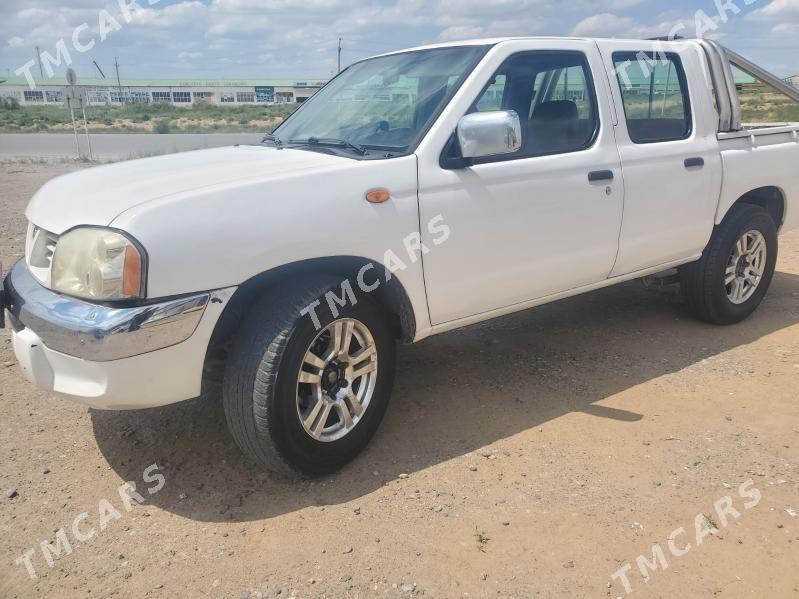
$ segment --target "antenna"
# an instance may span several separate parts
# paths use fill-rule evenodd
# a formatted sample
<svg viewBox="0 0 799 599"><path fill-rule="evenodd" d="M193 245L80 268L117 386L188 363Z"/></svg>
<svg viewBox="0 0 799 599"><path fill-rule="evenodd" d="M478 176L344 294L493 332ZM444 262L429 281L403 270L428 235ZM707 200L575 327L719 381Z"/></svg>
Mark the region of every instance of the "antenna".
<svg viewBox="0 0 799 599"><path fill-rule="evenodd" d="M104 80L106 77L98 64L96 60L93 60L93 63Z"/></svg>
<svg viewBox="0 0 799 599"><path fill-rule="evenodd" d="M126 103L123 99L121 82L119 72L119 66L118 59L115 55L115 62L116 76L117 78L119 95L120 103Z"/></svg>
<svg viewBox="0 0 799 599"><path fill-rule="evenodd" d="M41 55L39 45L35 46L36 52L36 56L38 63L41 78L43 79L44 77L42 64L41 59Z"/></svg>
<svg viewBox="0 0 799 599"><path fill-rule="evenodd" d="M336 72L340 73L341 71L341 66L342 46L342 38L338 38L338 71Z"/></svg>

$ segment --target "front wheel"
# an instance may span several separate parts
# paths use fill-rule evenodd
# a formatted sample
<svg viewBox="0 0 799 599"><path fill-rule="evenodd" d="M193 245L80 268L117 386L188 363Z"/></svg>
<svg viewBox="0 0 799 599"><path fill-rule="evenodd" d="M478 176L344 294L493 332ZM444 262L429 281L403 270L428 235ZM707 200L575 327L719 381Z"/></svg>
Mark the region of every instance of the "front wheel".
<svg viewBox="0 0 799 599"><path fill-rule="evenodd" d="M253 306L241 326L226 369L223 393L225 412L233 437L244 452L265 469L286 473L293 471L316 475L330 473L340 468L362 451L377 430L388 405L394 378L395 341L383 310L367 296L358 296L355 303L329 310L326 295L334 286L322 283L288 291L280 298L264 298ZM315 306L316 321L306 309Z"/></svg>
<svg viewBox="0 0 799 599"><path fill-rule="evenodd" d="M682 291L689 307L694 314L701 319L715 324L726 325L738 323L749 317L758 308L769 288L775 271L778 249L778 238L775 224L767 210L755 205L740 204L732 207L722 223L715 230L708 245L699 261L683 266L680 270Z"/></svg>

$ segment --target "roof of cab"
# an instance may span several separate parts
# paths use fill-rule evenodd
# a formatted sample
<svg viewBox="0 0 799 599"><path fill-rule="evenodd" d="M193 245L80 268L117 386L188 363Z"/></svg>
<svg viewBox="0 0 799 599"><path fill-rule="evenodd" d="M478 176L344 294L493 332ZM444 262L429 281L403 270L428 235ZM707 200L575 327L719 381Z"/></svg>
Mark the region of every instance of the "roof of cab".
<svg viewBox="0 0 799 599"><path fill-rule="evenodd" d="M578 40L585 40L588 38L546 36L522 36L518 37L479 38L437 43L408 48L387 53L385 55L415 51L439 48L479 45L481 46L492 45L510 41L540 39Z"/></svg>
<svg viewBox="0 0 799 599"><path fill-rule="evenodd" d="M479 38L438 43L425 45L403 49L386 53L379 55L382 56L424 50L439 48L466 46L491 46L506 42L516 41L535 40L578 41L626 41L649 42L653 44L668 44L690 42L695 40L680 38L672 40L652 39L648 40L632 38L627 39L623 38L595 38L572 36L517 36L515 37Z"/></svg>

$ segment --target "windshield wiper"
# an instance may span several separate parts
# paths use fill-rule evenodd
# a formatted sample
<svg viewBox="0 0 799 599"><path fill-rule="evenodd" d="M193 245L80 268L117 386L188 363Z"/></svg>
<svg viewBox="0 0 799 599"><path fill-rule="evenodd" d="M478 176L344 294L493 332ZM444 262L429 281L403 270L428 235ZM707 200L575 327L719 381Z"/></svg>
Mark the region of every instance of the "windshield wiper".
<svg viewBox="0 0 799 599"><path fill-rule="evenodd" d="M277 148L282 148L283 144L283 141L279 138L272 134L267 134L262 140L261 144L262 143L269 141L273 142Z"/></svg>
<svg viewBox="0 0 799 599"><path fill-rule="evenodd" d="M363 147L347 140L334 138L323 138L309 137L308 139L302 140L291 140L287 143L294 144L302 144L314 146L323 146L346 147L356 152L360 155L366 155L367 150Z"/></svg>

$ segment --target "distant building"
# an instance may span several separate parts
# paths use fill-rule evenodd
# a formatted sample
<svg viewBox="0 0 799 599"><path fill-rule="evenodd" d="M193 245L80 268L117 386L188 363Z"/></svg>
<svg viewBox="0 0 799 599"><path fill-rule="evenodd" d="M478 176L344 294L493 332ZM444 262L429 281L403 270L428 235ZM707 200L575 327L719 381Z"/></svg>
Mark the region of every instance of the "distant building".
<svg viewBox="0 0 799 599"><path fill-rule="evenodd" d="M765 85L763 83L754 77L737 69L733 69L733 77L736 84L739 90L746 87L762 87Z"/></svg>
<svg viewBox="0 0 799 599"><path fill-rule="evenodd" d="M787 77L784 81L787 83L794 86L795 87L799 88L799 75L793 75L795 76Z"/></svg>
<svg viewBox="0 0 799 599"><path fill-rule="evenodd" d="M121 80L121 87L108 79L79 79L78 84L86 90L88 104L97 106L104 105L167 103L180 107L186 107L201 103L220 105L293 104L305 102L327 82L319 79L207 80L137 80L133 79ZM36 89L30 89L25 78L12 78L0 83L0 97L12 97L24 106L63 104L65 85L57 83L53 79L36 80Z"/></svg>

